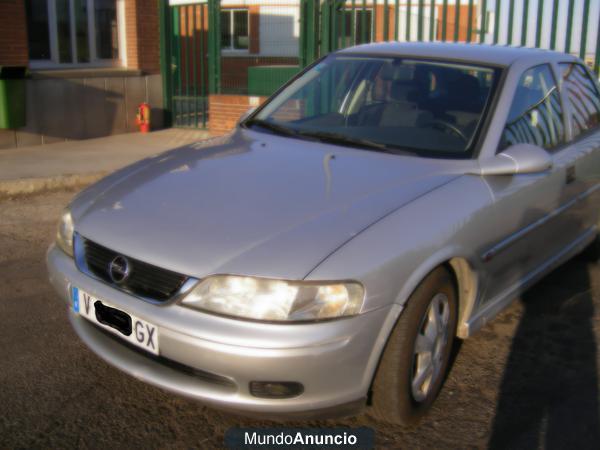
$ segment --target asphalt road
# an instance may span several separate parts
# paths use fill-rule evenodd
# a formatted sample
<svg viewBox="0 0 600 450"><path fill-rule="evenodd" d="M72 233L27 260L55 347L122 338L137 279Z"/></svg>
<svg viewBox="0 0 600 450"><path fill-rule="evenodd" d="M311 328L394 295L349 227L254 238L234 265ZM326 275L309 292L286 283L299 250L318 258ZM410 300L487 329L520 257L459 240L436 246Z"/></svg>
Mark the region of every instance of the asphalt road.
<svg viewBox="0 0 600 450"><path fill-rule="evenodd" d="M272 426L269 422L246 419L219 412L144 384L118 371L99 359L79 341L69 325L64 304L53 293L46 277L44 254L55 233L56 219L74 193L60 192L0 202L0 448L222 448L224 431L233 426ZM600 333L600 266L573 261L551 274L473 338L463 343L442 392L431 413L418 427L408 429L379 424L366 415L347 420L293 424L303 426L369 426L375 428L377 448L600 448L598 337Z"/></svg>

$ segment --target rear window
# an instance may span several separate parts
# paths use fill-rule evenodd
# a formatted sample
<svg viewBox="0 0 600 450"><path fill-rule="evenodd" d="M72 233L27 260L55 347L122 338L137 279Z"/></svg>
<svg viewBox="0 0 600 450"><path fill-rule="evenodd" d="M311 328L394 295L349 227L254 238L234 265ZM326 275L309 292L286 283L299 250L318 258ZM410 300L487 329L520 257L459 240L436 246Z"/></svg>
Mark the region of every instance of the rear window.
<svg viewBox="0 0 600 450"><path fill-rule="evenodd" d="M580 64L564 63L560 64L563 82L563 89L565 89L571 106L570 116L573 129L573 138L590 130L595 129L600 123L600 102L598 91L587 70Z"/></svg>

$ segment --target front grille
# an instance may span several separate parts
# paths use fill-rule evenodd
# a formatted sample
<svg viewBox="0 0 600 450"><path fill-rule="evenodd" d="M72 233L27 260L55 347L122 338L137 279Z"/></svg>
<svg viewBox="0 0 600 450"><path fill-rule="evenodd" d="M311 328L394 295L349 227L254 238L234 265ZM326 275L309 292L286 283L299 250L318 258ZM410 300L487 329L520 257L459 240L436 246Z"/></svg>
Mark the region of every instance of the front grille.
<svg viewBox="0 0 600 450"><path fill-rule="evenodd" d="M169 299L176 294L187 280L186 276L128 257L84 238L83 245L85 262L89 271L97 277L118 288L144 298L161 302ZM129 264L129 275L122 283L115 283L111 277L109 271L110 263L118 256L125 256Z"/></svg>

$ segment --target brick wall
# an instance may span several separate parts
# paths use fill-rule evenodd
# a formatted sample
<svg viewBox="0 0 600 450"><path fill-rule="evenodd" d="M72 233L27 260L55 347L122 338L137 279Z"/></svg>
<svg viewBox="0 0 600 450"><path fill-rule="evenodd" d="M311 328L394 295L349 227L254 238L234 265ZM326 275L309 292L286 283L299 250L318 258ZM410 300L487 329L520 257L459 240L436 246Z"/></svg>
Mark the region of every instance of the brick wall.
<svg viewBox="0 0 600 450"><path fill-rule="evenodd" d="M208 127L212 134L223 134L232 130L235 126L239 118L250 108L256 106L264 101L267 97L255 97L236 95L209 95L209 120Z"/></svg>
<svg viewBox="0 0 600 450"><path fill-rule="evenodd" d="M23 66L28 64L28 53L25 10L24 0L0 0L0 66L5 65L19 65Z"/></svg>
<svg viewBox="0 0 600 450"><path fill-rule="evenodd" d="M128 68L139 69L147 73L160 73L160 67L159 15L158 5L160 0L127 0L125 3L125 23L127 46L127 64Z"/></svg>

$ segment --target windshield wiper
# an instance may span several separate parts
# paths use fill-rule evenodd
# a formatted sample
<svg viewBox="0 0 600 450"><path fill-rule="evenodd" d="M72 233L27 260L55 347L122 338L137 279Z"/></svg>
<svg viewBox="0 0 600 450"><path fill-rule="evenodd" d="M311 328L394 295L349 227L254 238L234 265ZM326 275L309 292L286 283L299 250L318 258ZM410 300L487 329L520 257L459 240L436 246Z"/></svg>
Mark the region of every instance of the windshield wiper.
<svg viewBox="0 0 600 450"><path fill-rule="evenodd" d="M287 127L268 121L260 119L250 119L242 124L247 127L251 127L255 125L274 132L281 135L290 136L295 136L298 134L297 131Z"/></svg>
<svg viewBox="0 0 600 450"><path fill-rule="evenodd" d="M395 153L391 148L384 144L375 142L367 139L356 138L337 133L315 131L313 132L301 130L295 132L302 136L316 139L323 142L369 148L373 150L390 153Z"/></svg>
<svg viewBox="0 0 600 450"><path fill-rule="evenodd" d="M352 137L337 133L317 131L297 130L280 125L276 123L260 119L251 119L242 124L247 127L251 127L255 125L269 130L281 135L298 137L306 139L335 144L347 145L366 148L382 152L391 153L397 153L392 149L384 144L365 139Z"/></svg>

